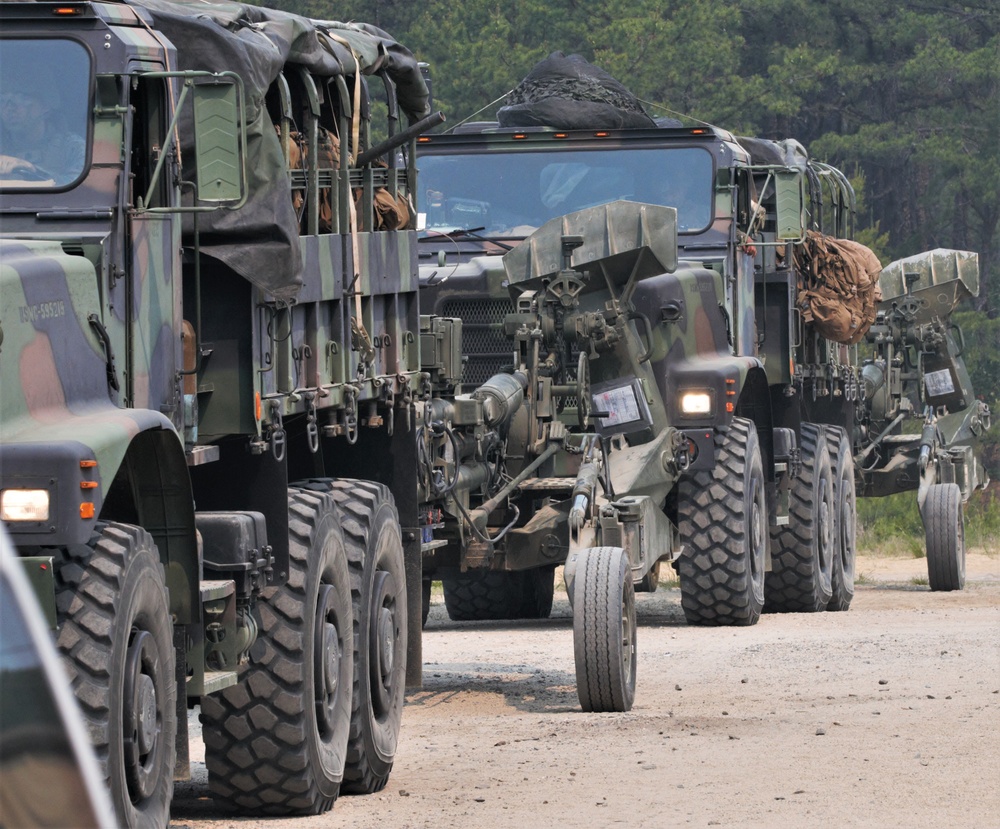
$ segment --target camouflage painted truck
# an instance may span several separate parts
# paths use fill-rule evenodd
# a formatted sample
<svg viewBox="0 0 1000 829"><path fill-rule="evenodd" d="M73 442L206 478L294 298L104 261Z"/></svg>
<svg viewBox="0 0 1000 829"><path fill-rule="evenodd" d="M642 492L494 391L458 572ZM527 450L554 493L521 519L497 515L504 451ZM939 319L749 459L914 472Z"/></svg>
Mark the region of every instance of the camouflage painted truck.
<svg viewBox="0 0 1000 829"><path fill-rule="evenodd" d="M920 488L933 586L958 587L957 576L935 584L935 567L954 572L961 567L961 504L984 479L972 449L989 413L972 395L949 320L956 301L975 287L975 255L940 251L915 263L906 290L888 289L877 307L877 258L849 241L855 198L841 172L809 159L799 143L740 139L716 127L689 128L650 120L646 127L595 129L472 123L419 142L422 305L442 322L460 317L464 370L448 379L457 407L431 416L433 436L421 451L439 462L429 487L448 498L433 514L438 546L425 549L424 579L442 579L448 612L454 620L548 616L555 567L563 563L573 611L578 690L584 709L626 710L634 695L636 649L634 591L655 590L662 561L679 573L683 612L692 625L752 625L767 611L847 611L854 591L856 487L871 495ZM832 309L823 307L823 277L836 270L822 252L833 244L839 269L850 259L851 280ZM496 430L477 442L460 407L485 394ZM878 352L863 367L856 347L866 334ZM915 436L904 432L903 423L916 413L925 423ZM834 339L820 323L830 316L844 324Z"/></svg>
<svg viewBox="0 0 1000 829"><path fill-rule="evenodd" d="M211 792L218 802L249 813L308 814L327 810L341 791L368 792L383 788L393 765L407 671L420 677L419 624L420 570L414 401L425 389L419 358L416 245L407 203L414 181L413 135L430 126L426 88L413 56L376 27L310 20L241 4L71 2L0 5L0 211L0 484L3 519L49 615L108 782L120 826L166 826L175 779L188 775L187 708L200 702Z"/></svg>

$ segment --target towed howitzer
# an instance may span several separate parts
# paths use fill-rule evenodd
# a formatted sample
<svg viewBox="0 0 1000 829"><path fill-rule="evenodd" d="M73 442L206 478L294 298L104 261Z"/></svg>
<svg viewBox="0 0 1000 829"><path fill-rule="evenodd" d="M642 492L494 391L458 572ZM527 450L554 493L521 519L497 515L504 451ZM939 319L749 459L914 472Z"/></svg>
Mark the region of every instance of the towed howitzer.
<svg viewBox="0 0 1000 829"><path fill-rule="evenodd" d="M859 495L882 496L915 489L925 530L930 587L936 590L962 589L965 557L962 509L973 491L989 481L977 451L992 418L986 402L976 399L963 356L964 338L952 315L962 300L979 294L978 255L969 252L937 249L891 263L880 274L881 300L876 318L865 339L872 352L862 365L862 404L859 408L856 464ZM906 427L920 420L919 433Z"/></svg>

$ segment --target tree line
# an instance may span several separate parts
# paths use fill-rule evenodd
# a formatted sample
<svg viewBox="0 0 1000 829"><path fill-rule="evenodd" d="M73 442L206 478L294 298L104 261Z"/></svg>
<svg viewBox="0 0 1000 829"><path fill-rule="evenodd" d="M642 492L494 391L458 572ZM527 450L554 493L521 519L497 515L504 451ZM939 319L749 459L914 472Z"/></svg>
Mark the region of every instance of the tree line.
<svg viewBox="0 0 1000 829"><path fill-rule="evenodd" d="M861 237L886 261L940 246L979 252L983 285L976 309L1000 316L1000 51L1000 5L993 0L595 0L484 0L403 2L399 0L274 0L273 5L314 17L368 22L383 28L430 65L436 106L444 110L452 125L478 112L477 118L490 117L503 101L478 111L511 90L537 62L553 51L580 54L626 84L653 115L682 115L748 135L799 139L813 156L839 167L853 177L862 195Z"/></svg>

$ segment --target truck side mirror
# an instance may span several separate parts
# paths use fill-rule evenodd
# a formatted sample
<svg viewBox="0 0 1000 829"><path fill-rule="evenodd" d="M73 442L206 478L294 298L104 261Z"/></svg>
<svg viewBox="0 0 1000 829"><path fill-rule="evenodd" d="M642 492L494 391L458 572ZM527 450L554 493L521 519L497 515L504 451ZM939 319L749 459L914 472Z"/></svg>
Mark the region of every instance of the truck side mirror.
<svg viewBox="0 0 1000 829"><path fill-rule="evenodd" d="M193 97L196 164L197 201L218 204L237 202L243 199L246 191L243 132L241 128L241 88L234 82L217 81L209 83L194 83L192 90Z"/></svg>
<svg viewBox="0 0 1000 829"><path fill-rule="evenodd" d="M795 171L775 171L775 187L777 218L777 239L784 241L803 241L805 234L804 185L802 174Z"/></svg>

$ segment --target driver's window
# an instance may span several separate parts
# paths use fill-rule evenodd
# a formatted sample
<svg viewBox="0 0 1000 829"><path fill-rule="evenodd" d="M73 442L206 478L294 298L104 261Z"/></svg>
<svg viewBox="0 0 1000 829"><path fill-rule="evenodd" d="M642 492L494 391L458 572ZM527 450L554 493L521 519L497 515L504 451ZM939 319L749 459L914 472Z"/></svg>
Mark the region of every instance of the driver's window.
<svg viewBox="0 0 1000 829"><path fill-rule="evenodd" d="M78 42L66 39L0 39L0 186L12 188L64 188L79 180L86 170L90 100L90 58L85 48Z"/></svg>

